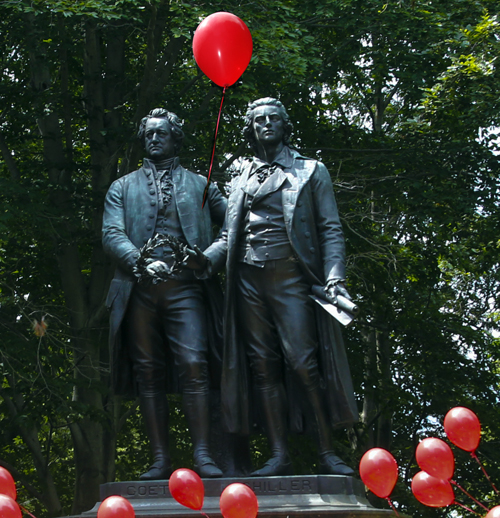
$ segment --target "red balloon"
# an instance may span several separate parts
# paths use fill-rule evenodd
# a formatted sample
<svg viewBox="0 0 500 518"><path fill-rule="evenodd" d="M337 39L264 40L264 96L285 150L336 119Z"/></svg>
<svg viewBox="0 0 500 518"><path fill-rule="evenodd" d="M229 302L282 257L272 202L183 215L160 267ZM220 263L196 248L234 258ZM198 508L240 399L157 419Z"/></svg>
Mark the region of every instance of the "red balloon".
<svg viewBox="0 0 500 518"><path fill-rule="evenodd" d="M454 501L454 493L450 483L448 480L441 479L434 477L423 471L419 471L413 478L411 486L414 496L423 504L430 507L445 507L452 504Z"/></svg>
<svg viewBox="0 0 500 518"><path fill-rule="evenodd" d="M15 482L12 476L8 470L0 466L0 493L8 496L15 500L16 500L17 496L17 492Z"/></svg>
<svg viewBox="0 0 500 518"><path fill-rule="evenodd" d="M365 453L361 459L359 467L360 476L364 483L373 493L379 497L384 498L388 497L391 493L396 483L398 476L398 465L391 453L384 449L380 448L372 448Z"/></svg>
<svg viewBox="0 0 500 518"><path fill-rule="evenodd" d="M181 468L173 472L169 480L169 490L175 500L181 504L193 510L199 510L202 508L204 499L204 486L202 481L198 474L191 470L186 468Z"/></svg>
<svg viewBox="0 0 500 518"><path fill-rule="evenodd" d="M247 26L239 17L227 12L216 12L205 18L199 25L195 32L193 39L193 53L196 61L201 70L214 82L218 85L224 87L234 84L244 72L251 59L253 46L251 34Z"/></svg>
<svg viewBox="0 0 500 518"><path fill-rule="evenodd" d="M446 414L444 421L444 429L450 441L463 450L471 452L476 450L479 444L480 440L481 425L475 413L469 409L464 407L455 407Z"/></svg>
<svg viewBox="0 0 500 518"><path fill-rule="evenodd" d="M135 518L135 512L131 503L124 497L114 495L103 500L98 509L97 514L97 518Z"/></svg>
<svg viewBox="0 0 500 518"><path fill-rule="evenodd" d="M257 498L252 489L245 485L240 483L233 483L226 487L222 493L220 499L220 508L224 518L256 518L258 511L258 503Z"/></svg>
<svg viewBox="0 0 500 518"><path fill-rule="evenodd" d="M419 466L422 470L437 478L448 480L452 479L455 465L453 452L448 444L439 438L427 438L420 442L416 449L416 459Z"/></svg>
<svg viewBox="0 0 500 518"><path fill-rule="evenodd" d="M487 513L486 518L500 518L500 506L496 506L492 508L491 508L489 512Z"/></svg>
<svg viewBox="0 0 500 518"><path fill-rule="evenodd" d="M15 500L9 496L4 494L0 494L0 518L22 518L22 514L19 506Z"/></svg>

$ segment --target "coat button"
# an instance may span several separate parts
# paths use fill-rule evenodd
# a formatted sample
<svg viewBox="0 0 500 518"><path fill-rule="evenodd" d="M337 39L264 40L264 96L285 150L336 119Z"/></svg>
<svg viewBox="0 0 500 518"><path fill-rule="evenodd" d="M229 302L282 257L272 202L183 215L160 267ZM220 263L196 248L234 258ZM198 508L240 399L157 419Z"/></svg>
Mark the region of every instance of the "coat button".
<svg viewBox="0 0 500 518"><path fill-rule="evenodd" d="M315 252L315 248L314 247L310 247L310 249L309 249L312 254L316 253Z"/></svg>
<svg viewBox="0 0 500 518"><path fill-rule="evenodd" d="M297 206L301 207L303 204L303 202L302 201L298 201Z"/></svg>
<svg viewBox="0 0 500 518"><path fill-rule="evenodd" d="M301 221L304 222L306 221L306 217L305 216L301 216Z"/></svg>
<svg viewBox="0 0 500 518"><path fill-rule="evenodd" d="M151 225L147 225L147 227L146 227L148 231L152 230L152 226Z"/></svg>
<svg viewBox="0 0 500 518"><path fill-rule="evenodd" d="M148 177L151 175L151 171L147 171L146 174L147 178Z"/></svg>
<svg viewBox="0 0 500 518"><path fill-rule="evenodd" d="M152 212L150 215L149 213L149 218L152 219L154 218L154 214Z"/></svg>
<svg viewBox="0 0 500 518"><path fill-rule="evenodd" d="M306 238L310 238L311 235L309 231L306 231L304 235L305 235Z"/></svg>
<svg viewBox="0 0 500 518"><path fill-rule="evenodd" d="M151 200L150 204L151 206L155 206L156 205L156 201L155 200Z"/></svg>
<svg viewBox="0 0 500 518"><path fill-rule="evenodd" d="M155 190L154 189L150 189L150 191L149 191L151 195L154 195L155 194Z"/></svg>
<svg viewBox="0 0 500 518"><path fill-rule="evenodd" d="M152 179L151 181L150 179L148 182L148 185L152 185L153 183Z"/></svg>

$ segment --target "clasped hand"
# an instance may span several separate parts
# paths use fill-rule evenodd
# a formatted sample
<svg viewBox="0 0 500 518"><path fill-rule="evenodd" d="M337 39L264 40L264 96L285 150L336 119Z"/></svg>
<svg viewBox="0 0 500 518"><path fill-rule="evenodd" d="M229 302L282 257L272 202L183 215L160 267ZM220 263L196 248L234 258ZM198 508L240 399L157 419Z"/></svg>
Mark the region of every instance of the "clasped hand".
<svg viewBox="0 0 500 518"><path fill-rule="evenodd" d="M192 249L188 248L184 249L187 256L183 261L182 266L192 270L204 270L207 264L208 259L196 244Z"/></svg>
<svg viewBox="0 0 500 518"><path fill-rule="evenodd" d="M162 278L168 276L171 272L171 270L165 262L158 260L151 260L148 265L144 268L148 274L153 277L160 277Z"/></svg>

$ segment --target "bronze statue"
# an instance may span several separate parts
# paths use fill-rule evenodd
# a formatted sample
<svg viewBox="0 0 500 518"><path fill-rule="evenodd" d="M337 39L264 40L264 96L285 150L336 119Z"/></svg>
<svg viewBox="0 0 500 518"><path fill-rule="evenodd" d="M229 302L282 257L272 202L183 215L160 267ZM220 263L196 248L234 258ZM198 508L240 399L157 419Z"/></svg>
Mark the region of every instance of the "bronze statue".
<svg viewBox="0 0 500 518"><path fill-rule="evenodd" d="M247 113L244 134L255 152L254 158L243 161L231 185L224 232L205 253L214 271L226 264L227 279L222 389L223 413L230 433L249 434L251 427L252 390L257 393L273 455L253 476L291 475L292 467L287 445L288 429L299 430L312 426L318 441L320 473L352 475L354 471L333 453L331 426L350 425L358 419L350 373L339 325L309 297L312 285L321 285L333 300L340 295L350 299L345 287L345 244L330 177L324 164L303 156L288 144L292 126L282 102L265 97L251 104Z"/></svg>
<svg viewBox="0 0 500 518"><path fill-rule="evenodd" d="M168 445L168 408L166 394L170 391L181 391L183 398L183 406L193 443L195 468L202 477L221 477L222 473L211 457L209 450L209 393L210 373L209 356L218 356L213 320L207 315L212 307L206 298L217 295L208 282L198 280L192 270L179 268L185 259L184 248L203 250L213 242L212 229L214 223L222 225L226 208L226 201L215 185L211 184L206 203L202 210L202 198L207 179L180 166L178 155L184 136L179 118L174 114L162 109L154 109L141 122L138 135L143 143L148 157L141 168L116 180L110 187L106 197L103 224L103 247L116 263L116 272L108 293L107 304L111 309L110 324L110 342L113 386L118 395L138 393L141 407L153 453L154 462L149 470L141 476L141 480L166 479L171 473Z"/></svg>

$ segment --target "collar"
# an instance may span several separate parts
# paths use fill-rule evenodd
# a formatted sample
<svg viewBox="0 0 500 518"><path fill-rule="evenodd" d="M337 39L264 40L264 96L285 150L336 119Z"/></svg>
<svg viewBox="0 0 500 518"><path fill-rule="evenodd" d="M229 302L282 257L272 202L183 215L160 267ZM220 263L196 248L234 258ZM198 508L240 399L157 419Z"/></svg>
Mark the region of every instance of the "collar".
<svg viewBox="0 0 500 518"><path fill-rule="evenodd" d="M303 158L303 156L297 151L285 145L282 150L273 161L270 165L268 163L255 156L253 157L252 174L262 167L268 167L273 165L277 165L282 169L290 169L293 165L293 161L297 158Z"/></svg>
<svg viewBox="0 0 500 518"><path fill-rule="evenodd" d="M155 174L157 170L155 164L151 159L145 158L143 160L143 168L151 170L155 172ZM180 161L179 157L175 157L173 162L172 171L174 171L180 165Z"/></svg>

